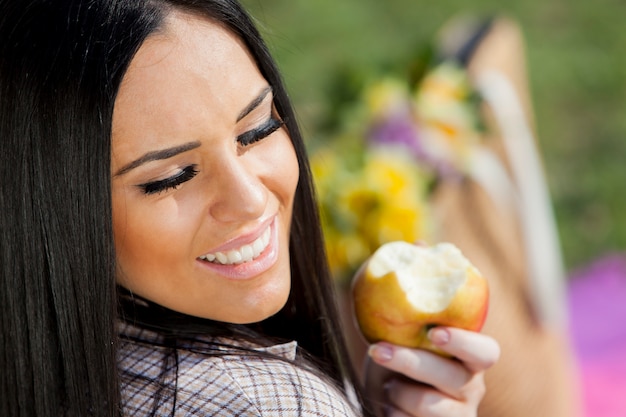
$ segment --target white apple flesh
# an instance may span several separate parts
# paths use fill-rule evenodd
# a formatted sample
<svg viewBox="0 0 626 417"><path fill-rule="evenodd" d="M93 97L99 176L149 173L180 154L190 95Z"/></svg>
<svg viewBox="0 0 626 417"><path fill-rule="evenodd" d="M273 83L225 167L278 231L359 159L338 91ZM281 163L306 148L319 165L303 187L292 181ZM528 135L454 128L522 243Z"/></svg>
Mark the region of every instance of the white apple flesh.
<svg viewBox="0 0 626 417"><path fill-rule="evenodd" d="M456 246L445 242L431 247L423 247L404 242L392 242L381 246L355 275L352 290L356 320L364 336L369 342L386 341L404 346L428 349L442 354L427 338L428 329L437 326L451 326L476 331L480 330L486 317L489 293L487 282L477 269L467 260Z"/></svg>

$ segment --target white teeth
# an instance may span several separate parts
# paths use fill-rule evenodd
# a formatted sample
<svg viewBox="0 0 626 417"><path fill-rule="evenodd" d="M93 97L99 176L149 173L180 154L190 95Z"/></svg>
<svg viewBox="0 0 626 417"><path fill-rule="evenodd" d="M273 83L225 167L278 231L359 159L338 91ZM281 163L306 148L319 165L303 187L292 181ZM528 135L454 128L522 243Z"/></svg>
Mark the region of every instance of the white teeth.
<svg viewBox="0 0 626 417"><path fill-rule="evenodd" d="M269 226L263 233L262 235L249 245L245 245L238 249L229 251L225 253L221 252L211 253L201 256L200 259L210 262L219 263L225 265L234 264L238 264L251 261L257 257L266 249L269 244L271 232Z"/></svg>
<svg viewBox="0 0 626 417"><path fill-rule="evenodd" d="M254 253L252 248L250 245L246 245L242 247L241 250L242 259L253 259L254 255Z"/></svg>
<svg viewBox="0 0 626 417"><path fill-rule="evenodd" d="M227 263L228 259L226 255L225 254L221 252L217 252L215 255L216 259L218 262L223 264ZM208 261L210 254L206 256Z"/></svg>
<svg viewBox="0 0 626 417"><path fill-rule="evenodd" d="M227 253L228 263L235 264L241 263L243 260L242 254L238 251L236 250L232 250Z"/></svg>
<svg viewBox="0 0 626 417"><path fill-rule="evenodd" d="M252 244L252 249L254 253L261 253L264 248L264 244L262 240L263 239L256 239Z"/></svg>

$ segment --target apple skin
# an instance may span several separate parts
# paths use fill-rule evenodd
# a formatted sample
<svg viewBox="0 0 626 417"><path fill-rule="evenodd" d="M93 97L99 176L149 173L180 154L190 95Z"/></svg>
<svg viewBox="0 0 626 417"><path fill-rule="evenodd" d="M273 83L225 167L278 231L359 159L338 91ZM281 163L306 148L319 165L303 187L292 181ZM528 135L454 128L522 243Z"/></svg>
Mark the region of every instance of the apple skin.
<svg viewBox="0 0 626 417"><path fill-rule="evenodd" d="M438 313L419 312L410 304L398 282L394 272L390 272L378 278L373 278L367 269L367 260L354 277L352 285L353 304L356 321L365 339L371 343L385 341L398 345L429 350L444 356L450 356L431 343L427 336L429 329L438 326L449 326L474 331L480 331L486 319L489 301L489 289L487 281L472 267L467 268L467 278L464 284L459 288L446 308Z"/></svg>

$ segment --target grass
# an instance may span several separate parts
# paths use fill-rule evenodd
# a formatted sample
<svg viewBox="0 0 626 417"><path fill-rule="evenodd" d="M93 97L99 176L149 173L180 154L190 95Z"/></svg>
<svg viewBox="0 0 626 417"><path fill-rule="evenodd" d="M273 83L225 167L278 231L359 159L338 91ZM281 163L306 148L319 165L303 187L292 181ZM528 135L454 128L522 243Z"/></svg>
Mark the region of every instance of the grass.
<svg viewBox="0 0 626 417"><path fill-rule="evenodd" d="M521 25L526 36L529 71L540 143L552 195L567 269L572 269L608 252L624 250L626 243L626 171L623 161L626 157L626 28L622 22L626 7L621 0L574 1L558 0L513 0L506 2L491 0L441 0L435 3L405 0L243 0L244 4L256 18L279 63L298 111L307 137L317 136L316 121L327 107L334 74L347 68L361 68L370 71L403 63L449 18L458 13L503 14L515 18Z"/></svg>

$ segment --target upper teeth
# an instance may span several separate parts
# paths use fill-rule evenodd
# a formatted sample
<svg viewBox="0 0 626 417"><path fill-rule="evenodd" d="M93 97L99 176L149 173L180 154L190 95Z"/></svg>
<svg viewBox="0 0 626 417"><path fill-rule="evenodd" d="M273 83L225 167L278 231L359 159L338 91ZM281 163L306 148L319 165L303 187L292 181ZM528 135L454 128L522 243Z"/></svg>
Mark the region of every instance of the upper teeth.
<svg viewBox="0 0 626 417"><path fill-rule="evenodd" d="M265 249L268 245L270 240L270 228L268 227L259 238L258 238L251 244L245 245L238 249L223 252L209 253L198 258L206 261L218 263L226 265L229 264L238 264L250 261L259 256Z"/></svg>

